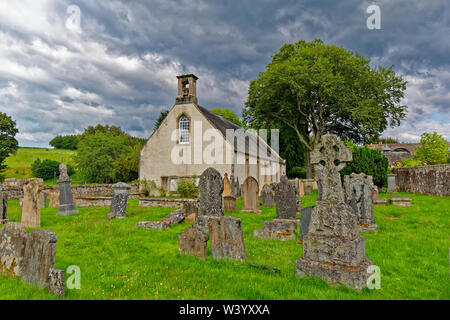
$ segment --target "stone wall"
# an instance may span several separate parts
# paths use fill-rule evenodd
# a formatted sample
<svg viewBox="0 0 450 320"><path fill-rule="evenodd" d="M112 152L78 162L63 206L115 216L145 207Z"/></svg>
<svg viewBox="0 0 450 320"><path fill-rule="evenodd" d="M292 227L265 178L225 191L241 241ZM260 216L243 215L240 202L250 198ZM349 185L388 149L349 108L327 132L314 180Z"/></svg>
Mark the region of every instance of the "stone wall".
<svg viewBox="0 0 450 320"><path fill-rule="evenodd" d="M140 198L139 201L139 206L142 207L153 207L174 208L182 208L186 202L196 202L199 200L197 199L177 199L157 198Z"/></svg>
<svg viewBox="0 0 450 320"><path fill-rule="evenodd" d="M441 165L435 165L414 167L398 168L394 169L394 174L396 174L396 184L399 190L414 193L442 196L450 196L450 164L443 164Z"/></svg>

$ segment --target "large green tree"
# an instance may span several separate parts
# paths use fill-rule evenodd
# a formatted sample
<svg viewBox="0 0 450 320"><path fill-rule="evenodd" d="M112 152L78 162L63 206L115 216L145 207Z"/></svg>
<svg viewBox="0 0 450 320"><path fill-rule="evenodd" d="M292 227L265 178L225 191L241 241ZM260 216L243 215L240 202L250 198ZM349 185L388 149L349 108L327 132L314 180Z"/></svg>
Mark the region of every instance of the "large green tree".
<svg viewBox="0 0 450 320"><path fill-rule="evenodd" d="M243 124L236 114L232 111L228 109L224 109L216 108L215 109L211 109L210 111L215 114L221 116L225 119L241 127L243 126Z"/></svg>
<svg viewBox="0 0 450 320"><path fill-rule="evenodd" d="M369 65L370 61L358 54L333 45L326 45L319 39L310 42L300 41L293 44L286 44L273 56L272 61L258 77L249 84L249 95L243 113L245 122L251 127L254 121L263 122L267 121L272 123L276 120L281 125L287 126L295 132L297 141L302 143L306 148L307 177L312 177L312 169L310 163L310 153L323 135L327 133L337 134L341 139L349 139L359 143L366 143L371 137L378 136L389 126L398 126L406 114L406 106L400 104L407 83L391 69L393 67L385 68L381 67L373 68Z"/></svg>
<svg viewBox="0 0 450 320"><path fill-rule="evenodd" d="M4 163L5 161L10 155L15 153L18 148L18 142L15 138L16 134L18 133L18 129L16 127L16 123L11 117L4 113L0 113L0 173L8 167ZM2 177L0 174L0 178Z"/></svg>
<svg viewBox="0 0 450 320"><path fill-rule="evenodd" d="M420 145L417 149L414 155L415 158L429 165L439 164L446 163L449 152L449 147L446 143L445 139L440 135L435 132L431 133L423 133L421 136Z"/></svg>

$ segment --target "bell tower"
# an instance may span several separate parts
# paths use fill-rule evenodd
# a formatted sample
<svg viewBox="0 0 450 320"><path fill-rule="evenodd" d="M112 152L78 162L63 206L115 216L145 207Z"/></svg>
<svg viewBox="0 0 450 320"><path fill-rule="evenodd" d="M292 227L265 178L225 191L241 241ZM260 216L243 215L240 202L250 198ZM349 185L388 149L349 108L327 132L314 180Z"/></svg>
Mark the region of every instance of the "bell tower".
<svg viewBox="0 0 450 320"><path fill-rule="evenodd" d="M197 97L196 94L196 81L199 79L193 74L187 74L185 75L181 75L177 76L178 80L178 93L176 99L176 103L183 102L191 102L197 105L198 103Z"/></svg>

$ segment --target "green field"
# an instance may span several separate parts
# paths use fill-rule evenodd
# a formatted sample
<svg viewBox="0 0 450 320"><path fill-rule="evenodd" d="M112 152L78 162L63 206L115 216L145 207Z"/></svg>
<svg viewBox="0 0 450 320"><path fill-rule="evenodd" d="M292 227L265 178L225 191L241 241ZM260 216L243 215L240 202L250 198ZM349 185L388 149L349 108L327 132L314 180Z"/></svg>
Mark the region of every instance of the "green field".
<svg viewBox="0 0 450 320"><path fill-rule="evenodd" d="M302 256L302 245L298 245L295 240L283 242L253 238L253 230L262 228L264 221L275 218L275 208L262 207L262 215L242 214L232 214L242 219L248 262L281 268L279 273L252 268L245 263L213 259L210 254L205 260L179 254L177 237L188 225L183 223L164 231L139 229L135 227L136 222L146 220L159 220L169 213L171 209L138 207L137 200L130 200L126 219L109 221L105 219L110 208L79 208L80 215L67 217L56 216L56 209L49 208L42 210L42 228L55 231L58 237L55 268L66 270L71 264L81 267L81 290L68 290L66 299L292 299L296 300L309 299L450 299L449 262L450 232L450 198L399 193L413 198L412 207L375 207L375 217L380 231L376 234L365 234L367 255L381 270L381 289L357 292L343 286L333 287L316 278L297 278L294 273L295 260ZM0 277L0 299L58 299L45 290L32 287L18 279ZM10 201L8 213L11 220L20 221L20 209L17 201ZM304 206L312 205L317 195L315 191L312 196L303 198Z"/></svg>

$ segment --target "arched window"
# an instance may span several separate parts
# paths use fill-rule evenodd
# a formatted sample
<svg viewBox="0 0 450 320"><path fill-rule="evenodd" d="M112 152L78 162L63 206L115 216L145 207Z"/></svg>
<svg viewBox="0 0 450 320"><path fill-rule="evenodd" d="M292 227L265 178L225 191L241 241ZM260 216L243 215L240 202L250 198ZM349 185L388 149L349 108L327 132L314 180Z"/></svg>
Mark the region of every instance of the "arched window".
<svg viewBox="0 0 450 320"><path fill-rule="evenodd" d="M183 116L179 118L179 143L182 144L187 144L190 142L189 139L189 119L187 116Z"/></svg>

